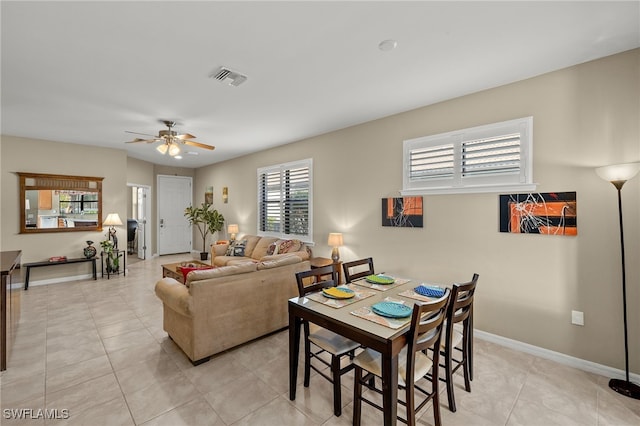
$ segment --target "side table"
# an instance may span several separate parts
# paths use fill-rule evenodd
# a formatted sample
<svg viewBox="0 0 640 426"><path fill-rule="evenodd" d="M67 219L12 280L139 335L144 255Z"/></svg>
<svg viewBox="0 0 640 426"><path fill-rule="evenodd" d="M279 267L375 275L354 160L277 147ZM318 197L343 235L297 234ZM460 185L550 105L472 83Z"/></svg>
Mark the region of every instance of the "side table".
<svg viewBox="0 0 640 426"><path fill-rule="evenodd" d="M106 268L107 272L106 274L108 279L110 279L110 275L117 275L122 272L123 276L126 276L126 259L125 250L114 249L115 257L122 260L119 263L118 270L114 271L107 267ZM105 268L105 262L108 262L108 254L104 252L101 252L101 276L104 277L105 273L104 274Z"/></svg>
<svg viewBox="0 0 640 426"><path fill-rule="evenodd" d="M333 260L329 258L319 257L314 257L309 259L310 261L311 269L319 268L331 265L334 265L337 270L338 278L338 283L336 284L341 284L343 280L342 279L342 261L338 260L337 262L333 262Z"/></svg>

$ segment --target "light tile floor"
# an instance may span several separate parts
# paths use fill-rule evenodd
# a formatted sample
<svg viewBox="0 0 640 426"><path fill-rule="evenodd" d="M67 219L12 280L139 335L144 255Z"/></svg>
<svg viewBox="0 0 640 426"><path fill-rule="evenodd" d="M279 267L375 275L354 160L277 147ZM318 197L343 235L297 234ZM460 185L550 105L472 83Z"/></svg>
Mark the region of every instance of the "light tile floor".
<svg viewBox="0 0 640 426"><path fill-rule="evenodd" d="M330 384L320 377L312 377L310 388L298 387L297 400L288 400L288 336L285 330L230 350L197 367L193 366L162 330L162 307L152 288L161 275L161 264L184 260L185 254L129 263L128 276L30 287L27 292L21 292L21 314L15 342L9 357L8 368L1 376L1 424L77 425L350 425L352 418L352 373L343 378L343 414L339 418L332 415L332 392ZM623 397L609 390L605 378L477 339L475 343L475 374L471 393L464 392L462 377L456 376L457 413L450 413L447 407L446 392L441 395L443 425L640 425L640 402ZM381 414L365 405L363 409L363 425L381 425ZM430 405L420 412L419 424L434 424ZM32 419L14 420L10 410L30 409ZM45 419L40 410L57 410L58 417L69 415L69 419Z"/></svg>

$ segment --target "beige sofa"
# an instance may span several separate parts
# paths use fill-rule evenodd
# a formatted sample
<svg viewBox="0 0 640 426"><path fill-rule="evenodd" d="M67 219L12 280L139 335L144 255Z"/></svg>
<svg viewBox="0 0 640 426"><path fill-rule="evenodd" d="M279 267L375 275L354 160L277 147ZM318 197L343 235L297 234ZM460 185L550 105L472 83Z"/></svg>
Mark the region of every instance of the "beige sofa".
<svg viewBox="0 0 640 426"><path fill-rule="evenodd" d="M240 243L244 243L244 253L240 256L237 255L233 256L226 255L230 244L215 244L211 246L211 264L215 266L223 266L236 264L248 261L257 262L277 259L287 255L295 255L299 257L303 260L308 260L311 256L311 251L305 244L298 240L283 240L271 237L263 237L251 235L245 235L241 238L235 240Z"/></svg>
<svg viewBox="0 0 640 426"><path fill-rule="evenodd" d="M171 278L164 278L156 283L155 290L156 294L163 302L163 328L188 357L194 365L208 361L211 356L230 348L288 326L288 299L298 295L295 273L301 271L310 269L310 263L295 254L289 254L258 262L248 261L213 269L190 272L184 285Z"/></svg>

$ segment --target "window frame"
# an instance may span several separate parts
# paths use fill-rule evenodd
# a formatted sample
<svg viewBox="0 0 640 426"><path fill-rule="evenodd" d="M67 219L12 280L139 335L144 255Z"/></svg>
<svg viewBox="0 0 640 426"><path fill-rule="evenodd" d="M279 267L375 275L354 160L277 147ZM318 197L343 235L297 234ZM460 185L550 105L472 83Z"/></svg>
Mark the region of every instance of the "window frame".
<svg viewBox="0 0 640 426"><path fill-rule="evenodd" d="M283 239L299 239L308 244L313 244L313 160L310 158L301 160L284 163L263 167L257 169L257 235L263 237L271 237ZM308 171L308 211L307 215L308 229L308 234L296 234L281 232L266 231L262 229L262 192L262 176L269 173L280 173L280 187L282 188L285 183L284 174L288 171L305 167ZM285 191L281 189L280 202L280 223L284 224L288 215L283 204Z"/></svg>
<svg viewBox="0 0 640 426"><path fill-rule="evenodd" d="M404 196L439 194L480 193L494 192L531 191L536 190L536 185L533 181L533 116L521 118L428 136L403 141L403 187L400 193ZM519 133L519 166L517 171L507 172L497 172L482 174L463 174L464 152L476 141ZM452 149L452 172L449 176L429 177L412 177L411 172L416 170L412 167L411 158L412 151L433 148Z"/></svg>

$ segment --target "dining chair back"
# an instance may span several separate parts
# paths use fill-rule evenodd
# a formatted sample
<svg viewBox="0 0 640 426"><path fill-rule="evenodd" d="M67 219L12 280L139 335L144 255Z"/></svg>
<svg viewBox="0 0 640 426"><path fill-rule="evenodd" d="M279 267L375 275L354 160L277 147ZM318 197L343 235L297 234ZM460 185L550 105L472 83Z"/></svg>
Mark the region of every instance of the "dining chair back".
<svg viewBox="0 0 640 426"><path fill-rule="evenodd" d="M350 361L345 367L341 366L343 358L347 356L352 360L355 355L355 351L360 345L353 341L335 333L304 320L300 320L303 328L305 349L304 350L305 361L304 370L304 386L309 388L310 380L310 370L312 369L333 384L334 400L334 416L340 416L342 408L341 393L341 376L354 368ZM339 281L338 276L337 263L323 267L316 268L296 273L296 280L300 297L327 288L337 286ZM320 368L312 364L312 359L316 359L325 366ZM330 354L330 363L320 355L324 353ZM327 365L330 369L330 376L323 371Z"/></svg>
<svg viewBox="0 0 640 426"><path fill-rule="evenodd" d="M406 419L398 417L399 420L410 425L416 425L416 413L432 400L435 426L439 426L441 422L439 404L438 380L432 377L438 377L439 357L439 351L446 312L449 301L450 292L447 288L441 298L428 302L423 303L417 302L414 306L412 314L410 329L407 335L407 343L398 356L398 382L399 388L405 391L404 402L398 397L398 403L406 407ZM355 366L353 425L361 425L361 409L362 401L382 411L383 407L363 396L362 389L366 387L376 393L382 393L381 389L375 388L374 376L382 377L381 354L370 349L366 349L352 360ZM427 390L415 383L426 377L431 383L431 391ZM425 398L416 406L415 390L421 391ZM433 359L429 358L426 354L428 349L433 350ZM368 373L363 376L364 370Z"/></svg>
<svg viewBox="0 0 640 426"><path fill-rule="evenodd" d="M447 311L445 335L441 343L440 350L443 357L443 365L445 372L445 377L440 379L446 382L448 401L450 411L455 412L456 408L453 381L453 375L459 368L463 368L465 387L466 392L471 392L470 382L472 378L473 350L473 306L474 296L479 275L474 273L471 281L461 284L453 284L451 292L451 299ZM460 323L462 325L461 329L455 329L454 325Z"/></svg>
<svg viewBox="0 0 640 426"><path fill-rule="evenodd" d="M343 263L343 269L346 283L350 283L354 280L366 277L367 276L375 274L374 270L374 266L373 259L370 257L366 258L357 260Z"/></svg>

